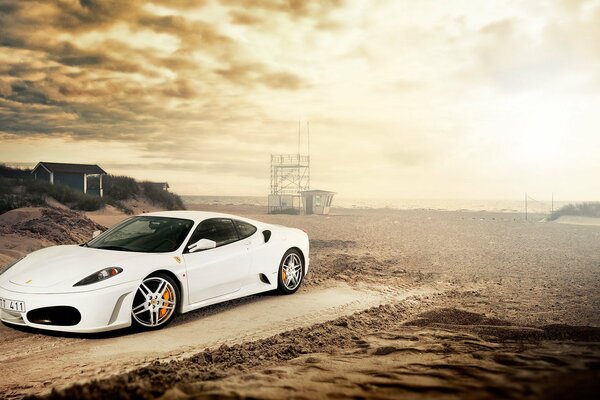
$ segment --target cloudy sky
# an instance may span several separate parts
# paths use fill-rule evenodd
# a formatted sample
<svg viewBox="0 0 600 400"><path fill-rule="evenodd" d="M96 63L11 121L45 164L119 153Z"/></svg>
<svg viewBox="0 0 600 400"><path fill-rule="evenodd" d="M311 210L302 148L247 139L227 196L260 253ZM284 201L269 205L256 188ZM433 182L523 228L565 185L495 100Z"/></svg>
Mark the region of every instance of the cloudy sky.
<svg viewBox="0 0 600 400"><path fill-rule="evenodd" d="M404 198L515 199L527 190L535 197L583 200L600 198L600 1L346 0L162 0L144 1L92 0L0 0L0 162L32 164L40 160L99 164L112 173L168 182L179 194L267 195L270 153L296 153L298 121L310 121L313 188L332 189L347 197Z"/></svg>

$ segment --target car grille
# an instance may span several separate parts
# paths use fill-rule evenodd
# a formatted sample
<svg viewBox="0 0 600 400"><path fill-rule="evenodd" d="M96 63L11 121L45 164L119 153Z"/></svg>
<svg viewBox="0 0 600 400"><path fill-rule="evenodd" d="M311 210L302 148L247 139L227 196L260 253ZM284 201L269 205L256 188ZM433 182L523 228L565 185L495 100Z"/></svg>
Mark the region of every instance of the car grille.
<svg viewBox="0 0 600 400"><path fill-rule="evenodd" d="M45 307L32 310L27 313L27 320L32 323L37 324L63 326L73 326L78 324L81 320L81 314L76 308L69 306L55 306L51 307Z"/></svg>

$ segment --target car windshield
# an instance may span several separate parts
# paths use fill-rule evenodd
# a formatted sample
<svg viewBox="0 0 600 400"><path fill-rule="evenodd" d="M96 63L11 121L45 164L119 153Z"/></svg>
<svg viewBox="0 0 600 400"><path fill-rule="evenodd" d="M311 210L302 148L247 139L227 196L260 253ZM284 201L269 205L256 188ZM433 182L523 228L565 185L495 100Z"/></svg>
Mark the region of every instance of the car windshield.
<svg viewBox="0 0 600 400"><path fill-rule="evenodd" d="M193 220L154 216L138 216L126 220L93 239L86 244L87 247L110 250L156 253L169 252L174 251L179 248L187 236L194 224Z"/></svg>

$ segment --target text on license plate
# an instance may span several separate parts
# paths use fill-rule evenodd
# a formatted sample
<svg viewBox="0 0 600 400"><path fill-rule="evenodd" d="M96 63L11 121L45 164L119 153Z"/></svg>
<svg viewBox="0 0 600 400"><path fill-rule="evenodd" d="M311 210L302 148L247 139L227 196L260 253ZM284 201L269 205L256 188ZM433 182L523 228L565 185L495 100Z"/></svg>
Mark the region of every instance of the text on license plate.
<svg viewBox="0 0 600 400"><path fill-rule="evenodd" d="M0 298L0 308L4 309L9 311L20 312L24 313L26 311L25 306L25 302L21 301L17 301L13 300Z"/></svg>

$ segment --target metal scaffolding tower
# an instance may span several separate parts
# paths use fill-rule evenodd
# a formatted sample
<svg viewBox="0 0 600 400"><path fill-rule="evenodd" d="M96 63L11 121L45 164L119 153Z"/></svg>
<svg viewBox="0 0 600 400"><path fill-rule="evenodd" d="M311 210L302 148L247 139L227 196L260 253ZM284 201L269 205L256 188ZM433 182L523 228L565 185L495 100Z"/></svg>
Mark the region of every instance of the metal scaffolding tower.
<svg viewBox="0 0 600 400"><path fill-rule="evenodd" d="M301 155L301 132L299 123L298 140L298 154L291 154L271 155L270 194L268 198L268 213L300 213L301 207L301 192L310 189L310 153L309 126L307 122L307 155Z"/></svg>

